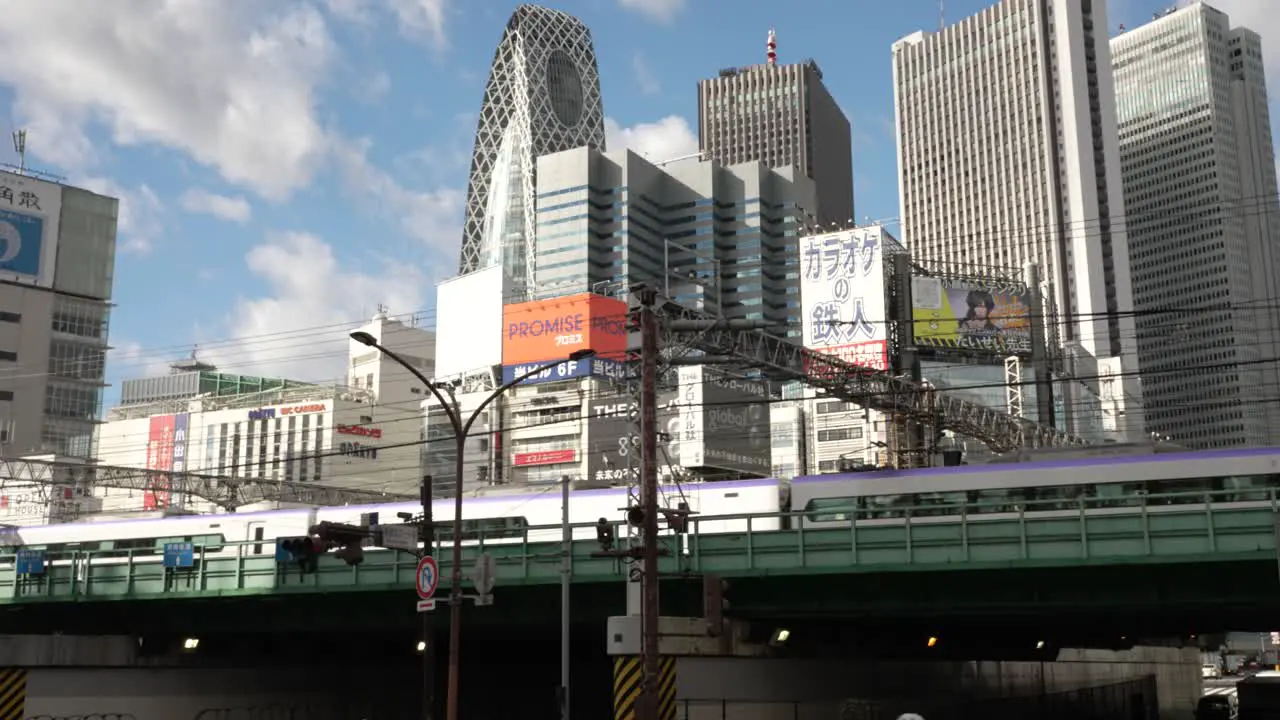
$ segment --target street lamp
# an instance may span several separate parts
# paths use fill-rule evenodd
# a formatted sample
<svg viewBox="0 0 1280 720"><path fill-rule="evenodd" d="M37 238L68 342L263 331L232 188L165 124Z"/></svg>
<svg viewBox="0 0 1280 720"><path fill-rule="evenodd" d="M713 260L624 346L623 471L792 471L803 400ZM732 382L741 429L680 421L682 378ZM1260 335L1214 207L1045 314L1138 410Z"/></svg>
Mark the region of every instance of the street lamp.
<svg viewBox="0 0 1280 720"><path fill-rule="evenodd" d="M376 349L406 369L425 385L444 409L454 433L455 445L455 499L451 571L449 660L446 720L457 720L458 714L459 661L461 637L460 630L461 610L463 602L461 561L463 514L462 482L464 471L464 457L466 438L474 423L489 404L511 388L529 378L568 361L584 360L595 355L595 350L583 349L570 353L567 358L548 362L529 370L497 388L476 407L464 422L461 417L461 410L453 393L449 390L450 402L446 400L435 383L424 376L418 369L394 352L380 345L370 333L358 331L350 333L350 338L366 346ZM424 717L430 717L430 703L424 710Z"/></svg>

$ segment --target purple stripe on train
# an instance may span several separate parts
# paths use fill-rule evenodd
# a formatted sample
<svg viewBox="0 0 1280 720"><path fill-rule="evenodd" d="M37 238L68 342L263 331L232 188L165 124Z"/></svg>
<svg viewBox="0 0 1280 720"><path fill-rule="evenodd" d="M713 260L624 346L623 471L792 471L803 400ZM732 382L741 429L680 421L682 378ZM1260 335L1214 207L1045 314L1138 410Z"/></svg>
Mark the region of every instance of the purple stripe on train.
<svg viewBox="0 0 1280 720"><path fill-rule="evenodd" d="M933 475L960 475L1009 471L1028 472L1051 469L1066 469L1147 463L1176 463L1194 460L1227 460L1280 455L1280 448L1253 448L1243 449L1153 454L1015 463L998 463L905 470L885 470L798 477L791 480L792 484L838 481L844 479L871 480L882 478L887 479L907 477L927 477Z"/></svg>

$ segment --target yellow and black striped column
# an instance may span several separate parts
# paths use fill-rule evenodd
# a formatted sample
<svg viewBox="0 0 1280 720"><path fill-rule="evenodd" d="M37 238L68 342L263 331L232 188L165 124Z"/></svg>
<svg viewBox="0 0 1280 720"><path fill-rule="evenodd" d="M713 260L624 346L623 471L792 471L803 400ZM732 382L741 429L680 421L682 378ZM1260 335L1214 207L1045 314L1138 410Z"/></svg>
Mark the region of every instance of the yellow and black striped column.
<svg viewBox="0 0 1280 720"><path fill-rule="evenodd" d="M25 706L27 675L27 671L23 669L0 669L0 720L23 720L25 716Z"/></svg>
<svg viewBox="0 0 1280 720"><path fill-rule="evenodd" d="M615 656L614 661L613 688L614 710L613 720L637 720L637 704L641 696L643 685L643 667L639 656ZM676 658L663 656L659 660L659 720L676 720ZM9 720L1 716L0 720Z"/></svg>

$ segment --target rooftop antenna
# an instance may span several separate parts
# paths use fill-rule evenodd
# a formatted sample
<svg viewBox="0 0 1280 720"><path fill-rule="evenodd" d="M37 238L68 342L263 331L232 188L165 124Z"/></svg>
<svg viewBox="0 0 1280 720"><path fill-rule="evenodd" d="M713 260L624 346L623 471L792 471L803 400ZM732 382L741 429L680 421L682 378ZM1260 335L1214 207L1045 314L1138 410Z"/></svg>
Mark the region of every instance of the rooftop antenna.
<svg viewBox="0 0 1280 720"><path fill-rule="evenodd" d="M775 29L771 27L768 32L767 41L767 61L770 66L776 65L776 50L777 46Z"/></svg>
<svg viewBox="0 0 1280 720"><path fill-rule="evenodd" d="M939 30L940 32L945 30L945 0L939 0Z"/></svg>
<svg viewBox="0 0 1280 720"><path fill-rule="evenodd" d="M18 156L19 160L19 174L25 174L26 170L25 158L27 130L23 129L19 129L12 132L12 137L14 149Z"/></svg>

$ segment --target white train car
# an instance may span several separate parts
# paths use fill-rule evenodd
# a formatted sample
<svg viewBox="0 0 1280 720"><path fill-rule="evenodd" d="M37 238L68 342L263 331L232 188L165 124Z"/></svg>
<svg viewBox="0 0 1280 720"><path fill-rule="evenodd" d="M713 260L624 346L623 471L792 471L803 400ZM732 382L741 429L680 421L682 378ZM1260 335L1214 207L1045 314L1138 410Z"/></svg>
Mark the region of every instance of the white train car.
<svg viewBox="0 0 1280 720"><path fill-rule="evenodd" d="M204 558L274 554L276 539L305 535L317 522L358 523L365 513L378 513L381 524L399 523L398 513L420 513L420 504L410 502L356 506L329 507L26 527L0 528L0 555L22 548L43 550L51 564L69 562L73 553L94 551L95 563L161 562L165 543L192 542ZM463 543L493 545L525 542L552 542L561 540L562 496L559 485L536 490L497 490L463 498ZM693 514L691 532L710 534L781 528L777 514L782 508L779 481L766 479L662 487L662 505L674 508L679 501L686 502ZM570 523L592 525L574 528L574 539L594 539L594 523L602 517L619 523L628 500L626 488L575 490L570 495ZM439 540L447 542L453 538L454 498L435 499L432 509ZM0 567L11 566L13 561L0 562ZM763 513L767 517L746 519Z"/></svg>
<svg viewBox="0 0 1280 720"><path fill-rule="evenodd" d="M1079 513L1082 503L1089 512L1119 512L1146 502L1153 512L1173 510L1191 504L1203 504L1211 490L1213 503L1270 506L1280 483L1280 448L1250 449L1175 453L1004 464L993 464L898 471L891 470L799 477L790 483L790 509L801 514L806 527L847 527L856 516L859 522L901 523L908 513L914 522L954 521L957 515L1007 516ZM1185 496L1148 502L1144 496L1171 493L1189 493Z"/></svg>

